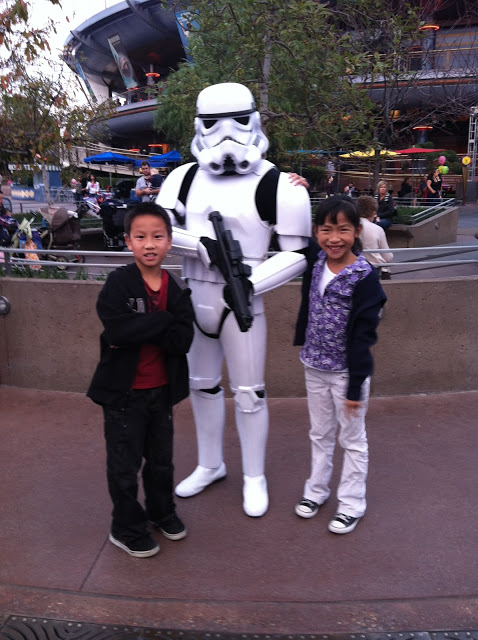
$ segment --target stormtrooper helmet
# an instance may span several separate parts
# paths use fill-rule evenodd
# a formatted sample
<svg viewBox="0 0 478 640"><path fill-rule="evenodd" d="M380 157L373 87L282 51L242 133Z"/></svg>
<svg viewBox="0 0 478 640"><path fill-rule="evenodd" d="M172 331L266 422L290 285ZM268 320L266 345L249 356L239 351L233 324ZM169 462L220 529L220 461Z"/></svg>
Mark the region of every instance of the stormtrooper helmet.
<svg viewBox="0 0 478 640"><path fill-rule="evenodd" d="M196 103L197 113L194 123L195 135L191 144L191 150L203 170L216 175L235 173L244 174L253 172L260 163L262 156L268 149L268 141L261 129L260 115L256 110L253 95L246 86L236 83L222 83L209 86L200 92Z"/></svg>

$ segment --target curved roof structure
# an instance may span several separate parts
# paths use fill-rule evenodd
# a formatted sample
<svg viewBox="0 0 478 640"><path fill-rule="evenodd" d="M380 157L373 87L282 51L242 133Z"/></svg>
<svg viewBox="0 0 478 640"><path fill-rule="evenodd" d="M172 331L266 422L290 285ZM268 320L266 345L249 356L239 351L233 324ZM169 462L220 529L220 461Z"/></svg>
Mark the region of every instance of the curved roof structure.
<svg viewBox="0 0 478 640"><path fill-rule="evenodd" d="M167 76L171 68L175 68L180 60L185 57L184 51L174 14L170 11L164 9L164 4L158 0L126 0L96 14L73 30L65 43L68 57L79 63L88 78L103 84L115 92L122 93L125 88L108 40L115 36L119 36L121 44L127 53L139 81L146 84L144 74L149 71L152 64L155 71L163 78Z"/></svg>
<svg viewBox="0 0 478 640"><path fill-rule="evenodd" d="M65 43L63 58L73 71L81 76L93 97L100 102L118 96L117 114L107 122L113 138L123 139L117 146L145 144L144 135L151 139L156 100L146 93L148 86L164 83L171 70L176 68L179 62L186 57L180 33L173 10L168 8L169 3L158 0L126 0L96 14L72 30Z"/></svg>

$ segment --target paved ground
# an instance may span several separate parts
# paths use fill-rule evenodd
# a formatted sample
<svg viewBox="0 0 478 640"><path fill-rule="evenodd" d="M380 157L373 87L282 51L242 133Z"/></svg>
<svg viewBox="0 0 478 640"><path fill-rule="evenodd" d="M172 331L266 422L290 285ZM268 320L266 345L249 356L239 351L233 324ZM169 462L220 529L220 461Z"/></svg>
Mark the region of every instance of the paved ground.
<svg viewBox="0 0 478 640"><path fill-rule="evenodd" d="M334 536L325 528L336 507L331 499L315 519L301 520L292 512L308 470L307 409L304 399L272 399L268 465L271 504L269 512L261 519L249 519L241 510L241 480L238 443L228 400L227 462L230 468L227 480L188 500L178 500L178 510L188 526L189 536L179 543L161 539L160 555L146 560L132 559L107 541L110 506L104 475L104 451L100 410L82 395L0 387L1 428L0 473L3 500L0 524L0 640L78 638L99 640L161 637L172 640L209 640L218 637L269 639L281 635L327 639L334 634L359 639L478 640L478 586L477 432L478 392L372 399L367 422L371 452L367 515L350 536ZM193 469L197 450L188 400L176 410L176 474L178 481ZM478 204L461 207L456 245L478 246ZM393 276L402 278L477 274L477 263L455 266ZM466 256L477 259L475 250Z"/></svg>
<svg viewBox="0 0 478 640"><path fill-rule="evenodd" d="M367 514L354 532L342 537L327 532L327 525L336 503L331 499L315 519L301 520L293 512L309 467L308 423L305 399L270 399L271 426L267 466L271 506L264 518L252 519L242 513L239 449L229 400L226 443L227 479L194 498L178 501L178 511L190 529L187 539L174 542L157 536L162 552L151 559L133 559L107 541L110 505L106 489L101 410L80 394L0 387L2 446L0 450L0 483L3 503L0 524L0 639L91 638L168 638L167 630L180 630L179 639L197 638L192 631L209 640L227 633L276 635L337 634L358 638L379 632L386 638L411 638L410 632L453 631L460 640L472 637L462 631L478 630L478 512L477 507L478 391L450 394L372 399L368 419L371 459ZM188 400L176 409L176 480L180 480L194 468L196 457L195 436ZM67 620L61 633L52 621ZM35 624L50 630L33 634Z"/></svg>

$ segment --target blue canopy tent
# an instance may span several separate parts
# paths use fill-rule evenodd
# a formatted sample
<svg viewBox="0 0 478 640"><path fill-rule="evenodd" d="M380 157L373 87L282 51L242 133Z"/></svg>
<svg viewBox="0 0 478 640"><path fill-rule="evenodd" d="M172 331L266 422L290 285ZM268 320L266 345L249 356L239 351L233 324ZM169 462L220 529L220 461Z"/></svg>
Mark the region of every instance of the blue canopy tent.
<svg viewBox="0 0 478 640"><path fill-rule="evenodd" d="M174 150L167 153L159 155L151 156L147 159L151 167L157 168L164 167L171 163L176 163L181 160L181 156L178 151ZM134 162L135 166L141 166L142 159L136 159Z"/></svg>
<svg viewBox="0 0 478 640"><path fill-rule="evenodd" d="M88 157L84 159L84 163L88 163L101 165L103 164L108 165L112 165L131 164L133 167L135 164L135 160L126 156L108 151L103 153ZM111 187L111 171L109 171L109 181Z"/></svg>
<svg viewBox="0 0 478 640"><path fill-rule="evenodd" d="M178 162L181 160L181 156L178 151L174 150L173 150L169 152L161 155L153 156L150 157L150 160L167 163L172 162Z"/></svg>

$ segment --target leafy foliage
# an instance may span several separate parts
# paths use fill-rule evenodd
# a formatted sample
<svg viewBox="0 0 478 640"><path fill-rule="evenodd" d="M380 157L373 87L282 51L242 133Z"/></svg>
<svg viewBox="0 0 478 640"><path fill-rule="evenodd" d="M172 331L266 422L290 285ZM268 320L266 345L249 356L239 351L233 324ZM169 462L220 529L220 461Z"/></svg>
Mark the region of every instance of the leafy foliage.
<svg viewBox="0 0 478 640"><path fill-rule="evenodd" d="M156 120L156 127L164 129L183 149L191 139L195 100L199 91L209 84L232 81L246 84L254 94L271 146L271 154L278 160L285 160L285 151L296 148L338 148L344 144L360 144L363 129L370 126L371 103L366 99L365 89L351 80L364 63L364 55L356 52L354 43L337 22L337 16L323 4L310 0L288 0L279 4L274 0L264 0L260 3L249 0L239 0L233 3L220 0L198 0L194 5L194 12L189 14L190 28L190 51L195 64L185 63L169 77L167 90L163 93Z"/></svg>
<svg viewBox="0 0 478 640"><path fill-rule="evenodd" d="M185 153L193 135L194 106L198 92L209 84L232 81L244 83L253 91L270 144L269 157L280 164L291 165L294 161L289 152L298 149L348 150L392 148L396 146L411 146L414 141L413 127L426 123L445 130L451 120L467 116L473 92L466 92L467 79L476 77L476 55L472 53L476 29L466 33L466 39L472 42L469 53L458 51L456 61L460 71L453 86L434 93L432 100L422 87L424 79L437 87L448 62L432 49L433 44L430 33L419 28L436 3L392 0L341 0L337 2L320 2L313 0L262 0L258 2L251 0L195 0L189 15L190 54L195 63L184 62L177 71L169 76L167 90L163 93L155 122ZM465 0L457 4L456 24L449 23L449 29L475 24L478 17L478 3ZM381 161L377 158L375 170L377 179ZM185 6L178 3L177 11Z"/></svg>
<svg viewBox="0 0 478 640"><path fill-rule="evenodd" d="M0 81L2 90L9 91L16 79L21 77L25 61L28 65L41 53L50 50L48 39L49 34L55 31L55 26L51 19L47 18L45 26L40 28L33 28L29 23L29 12L32 4L32 0L1 0L0 5L0 16L1 20L0 35L0 45L2 49L0 57ZM60 0L48 0L53 5L61 5Z"/></svg>
<svg viewBox="0 0 478 640"><path fill-rule="evenodd" d="M89 138L88 132L92 124L96 126L95 137L99 137L105 127L100 124L110 114L112 107L109 101L94 109L76 103L74 97L76 92L71 83L76 79L72 75L68 78L68 72L63 65L48 60L48 67L37 64L50 50L49 35L56 30L51 18L45 17L45 27L33 28L30 23L30 12L34 0L0 0L0 15L2 19L0 30L0 80L2 87L0 95L0 171L5 171L7 163L17 162L20 168L25 164L44 171L43 181L46 187L46 195L48 200L48 179L45 168L46 164L58 164L60 156L72 146L85 144ZM53 5L61 5L60 0L48 0Z"/></svg>
<svg viewBox="0 0 478 640"><path fill-rule="evenodd" d="M0 92L0 162L4 167L8 163L28 164L38 171L44 169L46 164L59 164L62 156L74 145L84 145L90 138L88 131L92 124L105 118L112 108L108 102L98 106L94 110L84 105L77 105L72 99L72 92L63 75L63 68L50 62L49 75L39 69L24 73L21 81L14 81L11 92Z"/></svg>

